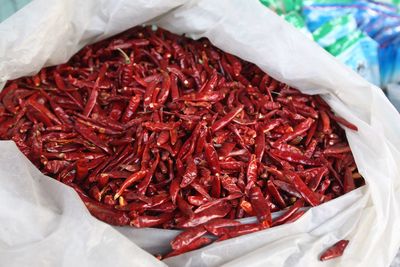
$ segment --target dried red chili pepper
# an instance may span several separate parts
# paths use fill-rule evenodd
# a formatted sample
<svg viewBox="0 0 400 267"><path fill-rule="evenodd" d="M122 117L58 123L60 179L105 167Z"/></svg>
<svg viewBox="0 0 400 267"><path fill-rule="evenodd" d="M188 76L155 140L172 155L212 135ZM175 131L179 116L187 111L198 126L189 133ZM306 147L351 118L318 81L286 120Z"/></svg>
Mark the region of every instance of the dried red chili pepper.
<svg viewBox="0 0 400 267"><path fill-rule="evenodd" d="M221 51L204 38L196 41L158 29L136 27L113 38L85 47L66 64L41 70L39 74L10 81L0 95L0 139L14 140L23 153L42 171L71 186L77 191L93 215L111 224L139 227L161 227L185 230L171 243L173 250L168 256L177 255L200 247L213 241L203 235L208 232L223 240L296 220L304 214L303 206L315 206L365 184L358 171L341 125L357 131L356 126L335 115L321 96L309 96L274 79L253 64ZM259 223L242 225L234 219L257 215ZM284 213L275 220L271 220L271 212L285 209Z"/></svg>
<svg viewBox="0 0 400 267"><path fill-rule="evenodd" d="M327 249L326 251L321 254L320 259L322 261L324 261L332 259L340 256L343 255L344 251L346 248L349 242L349 240L340 240L332 246Z"/></svg>

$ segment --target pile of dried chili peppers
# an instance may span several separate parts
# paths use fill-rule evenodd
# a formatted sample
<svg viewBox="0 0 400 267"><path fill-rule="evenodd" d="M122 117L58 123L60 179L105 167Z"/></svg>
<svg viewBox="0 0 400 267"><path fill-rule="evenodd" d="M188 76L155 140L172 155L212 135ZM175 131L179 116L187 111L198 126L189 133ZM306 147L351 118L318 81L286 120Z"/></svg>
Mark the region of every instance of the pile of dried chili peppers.
<svg viewBox="0 0 400 267"><path fill-rule="evenodd" d="M253 64L221 51L205 39L195 41L158 28L136 27L115 37L85 47L66 64L42 69L37 75L10 81L0 95L0 138L14 141L22 152L44 173L74 188L94 216L110 224L185 230L171 241L172 251L167 257L199 248L215 240L219 241L294 221L305 212L302 207L319 205L363 185L364 181L358 171L341 125L357 131L356 126L335 115L321 97L306 95L274 79ZM257 216L258 223L244 224L236 219ZM280 217L272 219L271 212L284 210Z"/></svg>

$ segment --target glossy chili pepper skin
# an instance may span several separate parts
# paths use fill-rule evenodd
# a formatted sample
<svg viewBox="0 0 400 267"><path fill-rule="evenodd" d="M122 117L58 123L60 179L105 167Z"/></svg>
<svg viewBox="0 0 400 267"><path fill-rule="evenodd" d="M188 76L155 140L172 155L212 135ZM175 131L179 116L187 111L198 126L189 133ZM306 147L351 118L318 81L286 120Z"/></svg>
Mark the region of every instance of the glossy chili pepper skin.
<svg viewBox="0 0 400 267"><path fill-rule="evenodd" d="M203 224L213 219L218 218L222 218L226 216L229 213L230 209L230 205L228 204L224 201L205 210L194 215L190 220L186 220L177 226L184 228L199 226L197 225Z"/></svg>
<svg viewBox="0 0 400 267"><path fill-rule="evenodd" d="M144 178L146 175L148 171L146 170L142 170L144 171L140 171L133 174L127 178L116 193L114 197L115 199L119 197L125 189L135 182L136 182Z"/></svg>
<svg viewBox="0 0 400 267"><path fill-rule="evenodd" d="M296 201L294 205L293 205L283 214L279 217L273 220L272 225L275 226L280 225L284 223L294 215L300 208L304 206L304 200L302 199L300 199Z"/></svg>
<svg viewBox="0 0 400 267"><path fill-rule="evenodd" d="M205 234L207 233L207 231L203 225L201 225L189 229L183 232L176 237L171 241L171 245L172 249L177 250L178 250L188 245Z"/></svg>
<svg viewBox="0 0 400 267"><path fill-rule="evenodd" d="M233 110L228 113L222 118L214 123L211 128L211 131L214 132L218 131L231 121L242 111L244 107L243 105L236 106Z"/></svg>
<svg viewBox="0 0 400 267"><path fill-rule="evenodd" d="M250 189L250 196L249 196L255 213L260 223L264 228L268 228L270 227L272 223L271 212L269 207L260 188L257 186L255 186Z"/></svg>
<svg viewBox="0 0 400 267"><path fill-rule="evenodd" d="M163 258L167 258L179 255L186 252L197 249L208 244L212 242L212 240L208 238L204 237L200 237L187 245L187 246L180 248L182 249L172 251L172 252L168 254Z"/></svg>
<svg viewBox="0 0 400 267"><path fill-rule="evenodd" d="M315 206L319 205L320 204L320 200L319 199L314 192L309 189L308 187L298 175L292 172L291 172L289 173L288 174L293 184L297 190L310 205Z"/></svg>
<svg viewBox="0 0 400 267"><path fill-rule="evenodd" d="M0 95L0 139L13 140L24 154L44 173L72 187L78 192L93 215L109 224L184 230L171 243L173 250L168 256L177 255L200 247L214 241L205 235L214 235L219 241L294 221L301 217L309 207L318 205L363 185L364 181L358 170L341 125L356 131L356 126L335 114L320 96L310 96L274 79L255 65L219 50L204 38L195 41L166 31L160 28L135 27L112 38L87 46L62 65L45 68L32 77L24 77L8 82ZM258 223L244 224L235 220L256 215ZM282 209L284 213L273 221L271 213Z"/></svg>
<svg viewBox="0 0 400 267"><path fill-rule="evenodd" d="M319 259L321 260L319 261L324 261L339 257L343 254L349 242L349 240L340 240L332 246L328 248L325 252L322 253Z"/></svg>

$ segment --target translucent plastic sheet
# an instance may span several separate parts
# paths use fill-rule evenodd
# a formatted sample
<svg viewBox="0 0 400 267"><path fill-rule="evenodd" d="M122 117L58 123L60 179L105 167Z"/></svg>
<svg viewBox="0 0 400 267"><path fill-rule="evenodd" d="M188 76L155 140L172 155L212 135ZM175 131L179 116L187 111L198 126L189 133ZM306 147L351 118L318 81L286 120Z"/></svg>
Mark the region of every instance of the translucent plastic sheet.
<svg viewBox="0 0 400 267"><path fill-rule="evenodd" d="M176 231L155 229L114 228L92 218L71 189L39 173L10 142L0 142L0 265L16 266L154 266L166 264L172 266L388 266L400 246L400 201L399 197L400 161L400 116L381 91L358 76L305 37L281 18L264 8L258 1L220 0L179 1L85 0L35 0L0 25L0 82L36 72L43 66L63 63L86 44L108 37L138 24L153 23L177 33L184 33L193 38L207 37L219 48L255 63L272 76L307 93L321 93L337 113L358 126L359 132L346 131L359 170L367 182L366 186L320 206L311 209L295 223L216 243L201 249L160 262L144 251L155 253L165 252ZM350 243L342 257L322 263L317 260L322 250L341 239L349 239Z"/></svg>

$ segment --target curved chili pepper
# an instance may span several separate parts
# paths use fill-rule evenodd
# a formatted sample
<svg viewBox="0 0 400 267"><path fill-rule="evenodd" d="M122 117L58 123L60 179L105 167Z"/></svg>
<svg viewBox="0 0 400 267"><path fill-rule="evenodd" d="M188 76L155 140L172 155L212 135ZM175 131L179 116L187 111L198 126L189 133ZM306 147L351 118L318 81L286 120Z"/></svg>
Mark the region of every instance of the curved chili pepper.
<svg viewBox="0 0 400 267"><path fill-rule="evenodd" d="M147 174L148 172L147 170L143 170L138 172L137 172L128 177L121 186L114 196L114 199L116 199L121 195L123 191L135 182L140 180L144 178Z"/></svg>

